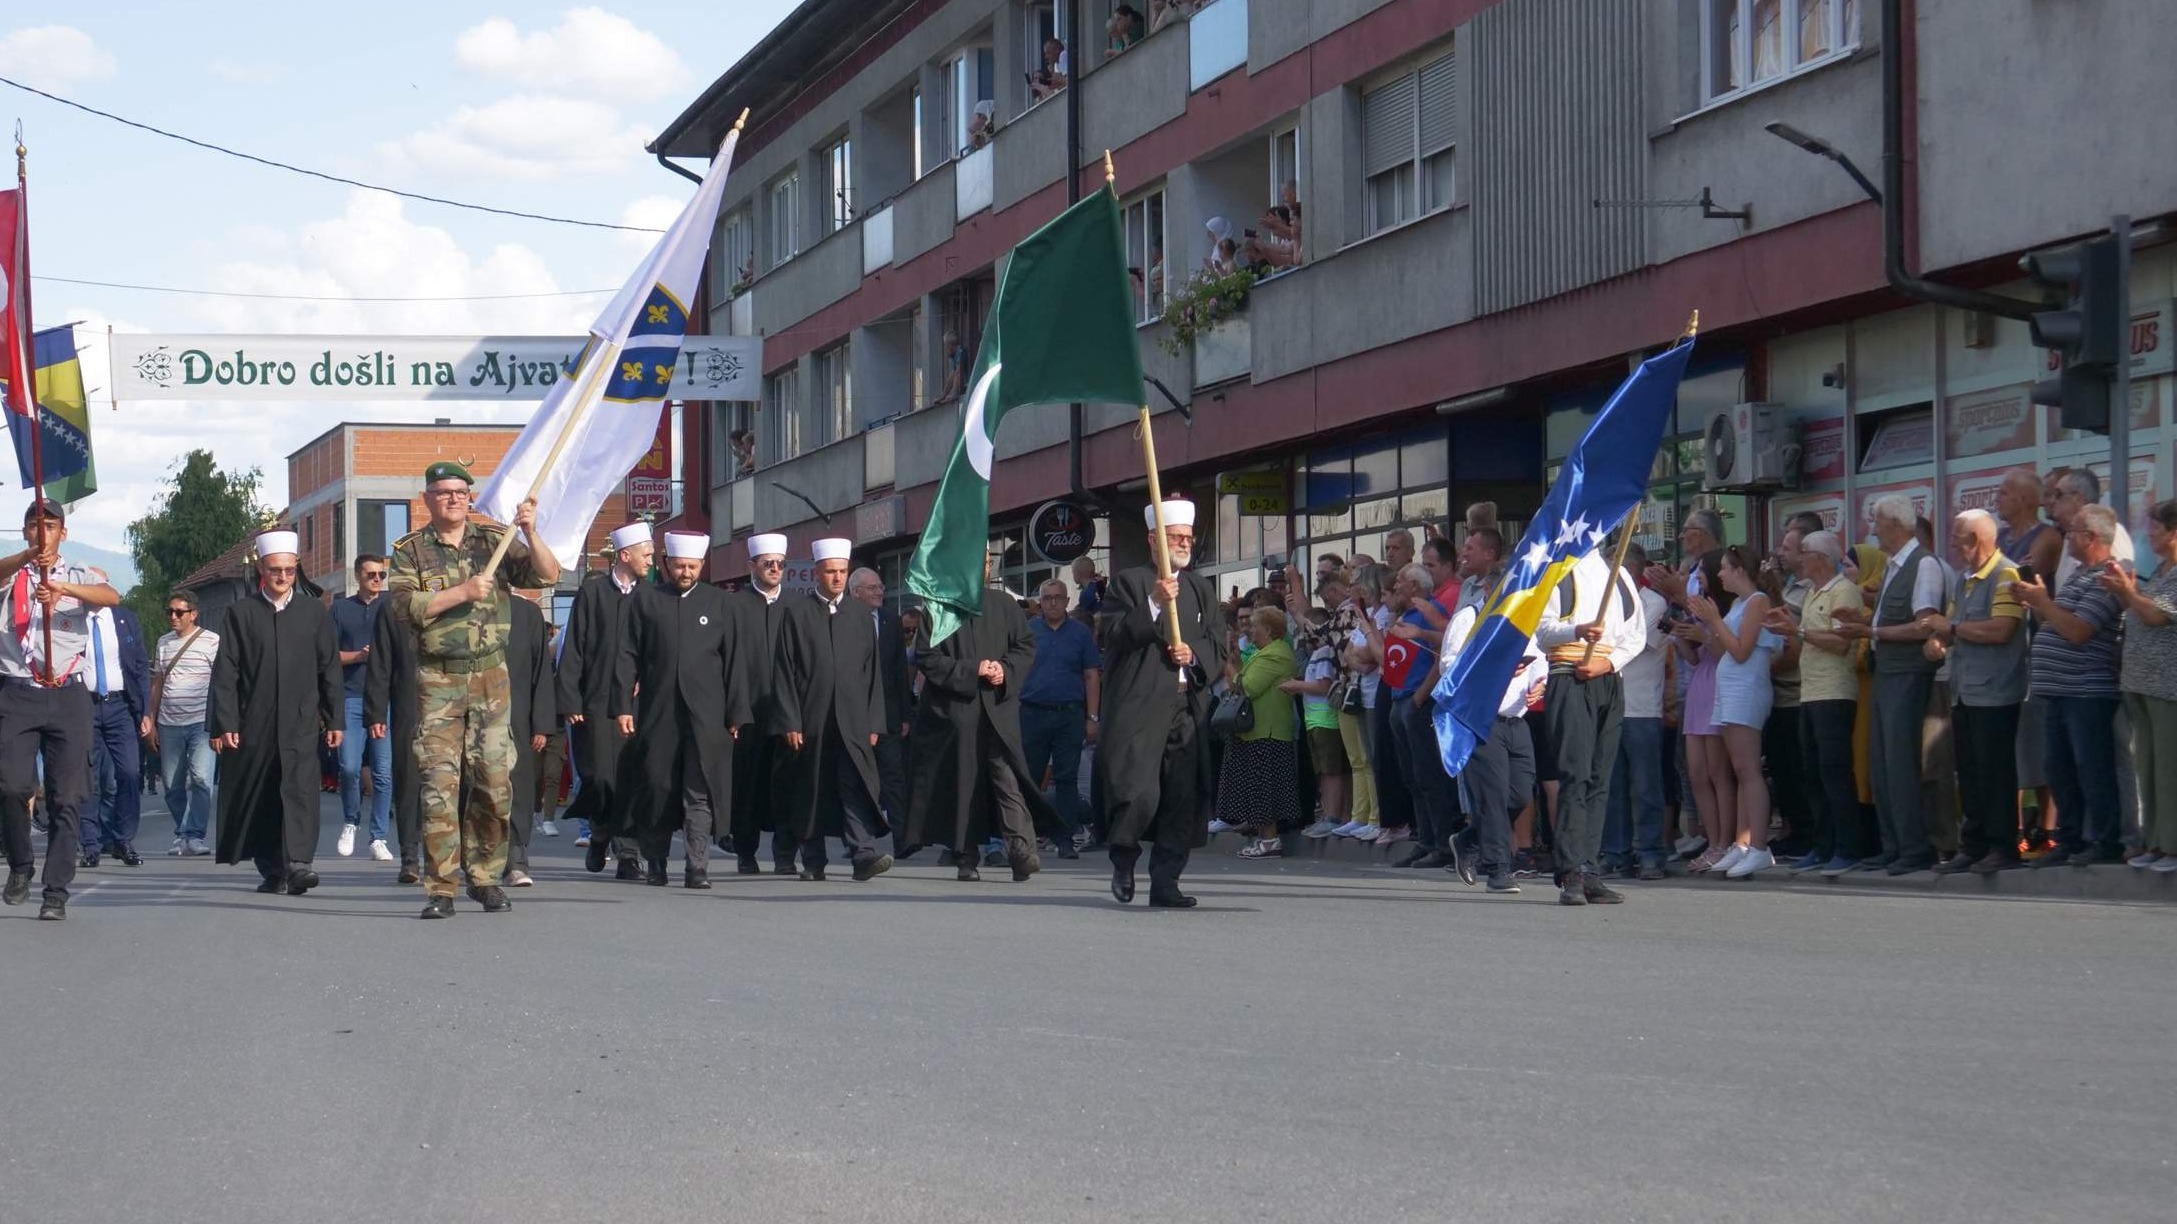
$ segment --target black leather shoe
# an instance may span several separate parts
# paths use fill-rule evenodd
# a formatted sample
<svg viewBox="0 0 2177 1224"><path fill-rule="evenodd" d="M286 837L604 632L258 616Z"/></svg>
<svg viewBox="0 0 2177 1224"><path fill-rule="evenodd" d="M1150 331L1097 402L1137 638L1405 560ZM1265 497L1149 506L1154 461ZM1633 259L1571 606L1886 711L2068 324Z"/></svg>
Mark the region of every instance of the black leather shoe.
<svg viewBox="0 0 2177 1224"><path fill-rule="evenodd" d="M423 919L449 919L455 916L455 906L451 897L433 896L429 897L419 916Z"/></svg>
<svg viewBox="0 0 2177 1224"><path fill-rule="evenodd" d="M955 851L947 848L939 850L938 866L958 865L959 857Z"/></svg>
<svg viewBox="0 0 2177 1224"><path fill-rule="evenodd" d="M586 849L584 864L587 871L591 873L602 873L607 864L609 853L609 839L593 835L590 845Z"/></svg>
<svg viewBox="0 0 2177 1224"><path fill-rule="evenodd" d="M709 879L707 871L691 871L684 874L683 888L694 890L709 890L712 886Z"/></svg>
<svg viewBox="0 0 2177 1224"><path fill-rule="evenodd" d="M792 877L798 873L794 860L790 859L775 860L772 871L775 875Z"/></svg>
<svg viewBox="0 0 2177 1224"><path fill-rule="evenodd" d="M286 884L289 895L298 896L304 895L309 889L319 886L320 880L318 873L306 866L292 869L287 876Z"/></svg>
<svg viewBox="0 0 2177 1224"><path fill-rule="evenodd" d="M269 877L262 880L254 891L260 894L277 894L284 893L286 886L285 880L278 877Z"/></svg>
<svg viewBox="0 0 2177 1224"><path fill-rule="evenodd" d="M1062 860L1077 860L1080 856L1079 851L1069 837L1061 840L1055 847L1055 854Z"/></svg>
<svg viewBox="0 0 2177 1224"><path fill-rule="evenodd" d="M1887 875L1898 876L1929 870L1934 866L1933 854L1926 854L1901 856L1885 869Z"/></svg>
<svg viewBox="0 0 2177 1224"><path fill-rule="evenodd" d="M420 866L417 862L405 859L402 863L396 882L405 885L413 885L419 883L421 878Z"/></svg>
<svg viewBox="0 0 2177 1224"><path fill-rule="evenodd" d="M663 887L668 884L668 872L666 864L662 861L653 861L648 864L644 877L644 881L648 886Z"/></svg>
<svg viewBox="0 0 2177 1224"><path fill-rule="evenodd" d="M888 854L881 854L873 858L858 861L853 865L852 878L857 882L865 882L889 871L893 865L893 858Z"/></svg>
<svg viewBox="0 0 2177 1224"><path fill-rule="evenodd" d="M1152 908L1165 908L1182 909L1195 907L1198 903L1195 897L1175 891L1167 893L1152 892L1148 899L1148 905Z"/></svg>
<svg viewBox="0 0 2177 1224"><path fill-rule="evenodd" d="M746 875L758 875L763 873L758 859L753 855L737 855L737 874Z"/></svg>
<svg viewBox="0 0 2177 1224"><path fill-rule="evenodd" d="M825 868L821 866L803 866L798 873L799 880L813 882L823 882L825 878Z"/></svg>
<svg viewBox="0 0 2177 1224"><path fill-rule="evenodd" d="M1562 906L1585 906L1589 901L1580 879L1576 876L1569 876L1561 879L1558 897L1558 903Z"/></svg>
<svg viewBox="0 0 2177 1224"><path fill-rule="evenodd" d="M1960 874L1970 870L1974 861L1973 857L1961 852L1956 855L1938 862L1933 869L1935 874L1940 875Z"/></svg>
<svg viewBox="0 0 2177 1224"><path fill-rule="evenodd" d="M119 848L116 857L125 865L131 867L140 867L144 861L131 845L124 845Z"/></svg>
<svg viewBox="0 0 2177 1224"><path fill-rule="evenodd" d="M1464 885L1473 886L1478 882L1474 862L1474 856L1470 854L1459 854L1455 844L1449 853L1449 861L1445 869L1455 872Z"/></svg>
<svg viewBox="0 0 2177 1224"><path fill-rule="evenodd" d="M1440 868L1446 865L1447 861L1440 851L1430 849L1417 843L1410 843L1395 857L1387 864L1393 867L1421 869L1426 868Z"/></svg>
<svg viewBox="0 0 2177 1224"><path fill-rule="evenodd" d="M43 898L38 917L40 921L61 921L66 919L66 896L48 892Z"/></svg>
<svg viewBox="0 0 2177 1224"><path fill-rule="evenodd" d="M980 882L981 878L979 869L974 864L962 863L957 867L956 879L961 882Z"/></svg>
<svg viewBox="0 0 2177 1224"><path fill-rule="evenodd" d="M1585 901L1590 904L1622 904L1624 900L1623 895L1607 887L1593 874L1582 874L1579 879Z"/></svg>
<svg viewBox="0 0 2177 1224"><path fill-rule="evenodd" d="M79 852L78 868L96 869L100 864L100 856L98 852L86 850Z"/></svg>
<svg viewBox="0 0 2177 1224"><path fill-rule="evenodd" d="M506 912L512 909L512 903L501 887L495 885L478 888L473 887L468 890L469 896L478 903L486 913Z"/></svg>
<svg viewBox="0 0 2177 1224"><path fill-rule="evenodd" d="M1135 878L1131 865L1114 862L1113 873L1110 889L1113 896L1120 904L1128 904L1134 899L1136 890Z"/></svg>
<svg viewBox="0 0 2177 1224"><path fill-rule="evenodd" d="M1032 850L1008 856L1008 863L1011 868L1013 882L1024 882L1041 869L1039 856Z"/></svg>
<svg viewBox="0 0 2177 1224"><path fill-rule="evenodd" d="M619 860L614 878L623 881L641 881L644 877L643 865L632 859L623 858Z"/></svg>
<svg viewBox="0 0 2177 1224"><path fill-rule="evenodd" d="M4 888L0 888L0 902L9 905L20 905L25 903L34 872L27 869L10 869Z"/></svg>

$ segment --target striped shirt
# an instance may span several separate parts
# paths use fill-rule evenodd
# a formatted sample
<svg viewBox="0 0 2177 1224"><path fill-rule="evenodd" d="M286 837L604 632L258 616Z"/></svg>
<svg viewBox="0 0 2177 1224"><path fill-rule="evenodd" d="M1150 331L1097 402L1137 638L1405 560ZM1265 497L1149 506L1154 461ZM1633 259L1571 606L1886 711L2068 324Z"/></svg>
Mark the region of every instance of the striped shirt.
<svg viewBox="0 0 2177 1224"><path fill-rule="evenodd" d="M2091 625L2096 632L2084 644L2072 644L2045 620L2037 629L2031 646L2031 691L2038 697L2116 697L2118 690L2121 608L2116 598L2100 585L2101 566L2081 569L2053 595L2056 606Z"/></svg>
<svg viewBox="0 0 2177 1224"><path fill-rule="evenodd" d="M157 642L155 674L161 677L160 706L154 717L160 725L185 726L202 723L206 718L211 677L220 642L219 634L205 630L199 632L186 654L180 653L187 636L168 631Z"/></svg>

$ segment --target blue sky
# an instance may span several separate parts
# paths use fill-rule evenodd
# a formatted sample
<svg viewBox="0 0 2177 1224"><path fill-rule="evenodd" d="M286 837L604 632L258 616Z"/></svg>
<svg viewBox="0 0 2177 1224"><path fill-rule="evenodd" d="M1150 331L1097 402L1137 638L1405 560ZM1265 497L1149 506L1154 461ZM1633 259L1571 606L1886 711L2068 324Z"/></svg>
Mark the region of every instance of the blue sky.
<svg viewBox="0 0 2177 1224"><path fill-rule="evenodd" d="M388 1L366 6L255 3L111 4L0 18L0 75L170 130L274 159L414 191L532 212L654 226L668 222L693 186L659 167L640 146L793 7L793 0L655 0L640 6ZM648 245L648 237L474 214L308 179L177 144L0 85L0 119L22 122L30 156L34 272L39 276L334 298L553 292L616 288ZM285 455L341 419L522 419L526 408L216 403L108 405L94 393L92 423L102 488L71 517L72 537L120 549L126 523L144 513L165 470L191 446L209 445L224 465L264 467L270 502L285 504ZM38 326L80 319L88 385L105 387L103 331L461 334L581 331L605 296L411 304L250 301L94 288L39 281L34 288Z"/></svg>

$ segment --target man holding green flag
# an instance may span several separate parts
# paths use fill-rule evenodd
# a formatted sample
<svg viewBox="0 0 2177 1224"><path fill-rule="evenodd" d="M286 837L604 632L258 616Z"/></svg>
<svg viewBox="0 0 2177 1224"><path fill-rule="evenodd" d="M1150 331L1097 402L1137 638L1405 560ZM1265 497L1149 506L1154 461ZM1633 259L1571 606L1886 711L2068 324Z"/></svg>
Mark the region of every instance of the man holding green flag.
<svg viewBox="0 0 2177 1224"><path fill-rule="evenodd" d="M1094 192L1018 245L1007 261L968 385L962 437L944 475L906 580L907 587L927 602L928 645L940 645L981 610L985 551L989 533L989 486L998 426L1009 410L1028 405L1080 402L1139 403L1144 383L1134 325L1120 211L1109 189Z"/></svg>

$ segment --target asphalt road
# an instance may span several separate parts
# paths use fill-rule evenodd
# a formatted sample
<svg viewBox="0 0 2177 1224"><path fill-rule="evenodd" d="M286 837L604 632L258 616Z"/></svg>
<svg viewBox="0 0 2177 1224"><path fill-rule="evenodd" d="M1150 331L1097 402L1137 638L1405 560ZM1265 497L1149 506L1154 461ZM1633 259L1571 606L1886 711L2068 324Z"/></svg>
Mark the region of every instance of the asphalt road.
<svg viewBox="0 0 2177 1224"><path fill-rule="evenodd" d="M586 876L567 836L547 845L513 913L426 924L388 865L333 858L328 827L321 889L302 899L256 896L250 870L164 858L86 873L66 924L38 924L33 905L0 911L0 1030L12 1036L0 1130L0 1219L56 1224L164 1221L1103 1221L1678 1220L2155 1221L2171 1219L2173 908L1651 885L1617 909L1560 910L1546 887L1499 899L1439 878L1318 863L1245 865L1218 855L1189 875L1201 909L1166 913L1111 903L1100 861L1063 865L1027 884L957 885L928 852L873 884L723 877L707 895Z"/></svg>

